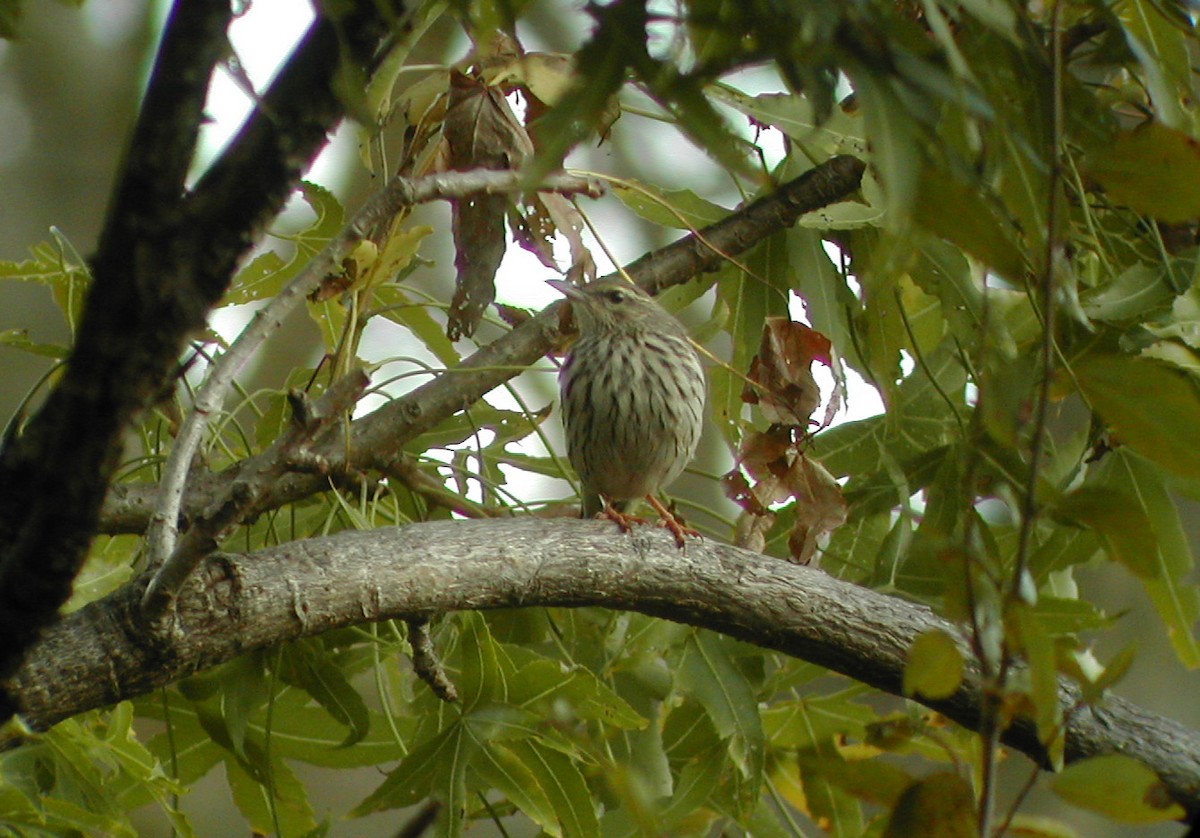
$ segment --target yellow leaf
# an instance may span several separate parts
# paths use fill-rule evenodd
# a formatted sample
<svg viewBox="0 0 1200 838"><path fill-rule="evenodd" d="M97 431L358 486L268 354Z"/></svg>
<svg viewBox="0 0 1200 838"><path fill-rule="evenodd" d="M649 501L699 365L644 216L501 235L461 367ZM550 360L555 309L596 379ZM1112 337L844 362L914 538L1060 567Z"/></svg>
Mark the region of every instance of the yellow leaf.
<svg viewBox="0 0 1200 838"><path fill-rule="evenodd" d="M905 695L919 695L932 700L947 698L955 693L962 681L965 664L955 642L946 632L935 629L923 633L915 640L910 651L903 678L903 691Z"/></svg>
<svg viewBox="0 0 1200 838"><path fill-rule="evenodd" d="M968 783L956 774L946 772L934 774L910 786L901 796L893 810L883 838L973 838L977 835L974 796Z"/></svg>
<svg viewBox="0 0 1200 838"><path fill-rule="evenodd" d="M1059 796L1075 805L1097 811L1115 820L1130 823L1147 823L1177 820L1185 815L1183 808L1170 799L1162 782L1150 769L1130 757L1115 754L1090 758L1071 765L1053 781L1052 788Z"/></svg>

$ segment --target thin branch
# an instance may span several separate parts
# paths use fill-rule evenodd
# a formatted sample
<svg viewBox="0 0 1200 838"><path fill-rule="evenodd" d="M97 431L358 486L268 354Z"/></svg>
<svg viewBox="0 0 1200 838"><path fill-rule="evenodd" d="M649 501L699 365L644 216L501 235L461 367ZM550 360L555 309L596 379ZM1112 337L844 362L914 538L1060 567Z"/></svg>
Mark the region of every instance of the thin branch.
<svg viewBox="0 0 1200 838"><path fill-rule="evenodd" d="M955 627L925 607L835 579L822 572L711 541L692 541L682 553L670 535L651 527L620 537L607 522L527 519L449 521L347 533L295 542L245 555L215 554L190 578L178 602L177 632L154 634L141 620L136 584L67 616L43 637L8 688L19 701L24 722L35 731L87 710L140 695L251 650L359 623L390 619L423 619L450 611L546 606L598 606L633 611L716 630L748 642L807 660L887 692L899 695L908 651L917 635L936 628L955 636ZM1192 818L1200 814L1200 734L1113 696L1096 706L1079 706L1079 691L1064 680L1058 693L1066 714L1065 749L1067 763L1102 754L1123 753L1150 767ZM925 704L973 730L980 724L980 673L974 665L956 695ZM1051 764L1031 719L1020 717L1004 732L1004 740L1045 767ZM966 640L959 651L972 661Z"/></svg>
<svg viewBox="0 0 1200 838"><path fill-rule="evenodd" d="M1044 260L1038 282L1037 307L1040 311L1042 330L1039 352L1040 370L1029 450L1026 483L1023 488L1017 548L1009 585L1003 586L1001 607L1006 620L1010 608L1028 600L1026 592L1032 585L1028 569L1039 508L1037 492L1045 455L1049 420L1050 390L1055 371L1057 304L1057 266L1061 241L1058 233L1060 208L1059 196L1062 174L1061 152L1064 135L1062 6L1056 2L1052 10L1050 23L1051 99L1050 103L1049 170ZM982 785L979 807L979 833L986 836L991 832L997 787L998 751L1002 709L1014 663L1012 650L1006 637L995 677L985 684L985 700L981 738L983 747L982 762Z"/></svg>
<svg viewBox="0 0 1200 838"><path fill-rule="evenodd" d="M319 450L330 462L351 469L391 469L391 453L502 384L549 351L558 337L559 302L554 304L497 340L477 351L449 374L442 375L353 423L349 455L340 447L332 444ZM803 214L847 198L857 191L865 166L858 158L840 155L779 188L777 192L736 211L727 218L702 230L702 236L687 236L632 263L625 271L642 286L657 292L719 267L727 256L741 254L767 236L793 224ZM151 512L156 485L112 487L100 530L109 533L145 531ZM236 475L237 466L230 474L206 474L193 477L182 505L185 520L198 512ZM276 508L323 490L324 484L305 474L290 474L273 485L267 508ZM242 465L251 464L264 455L257 455Z"/></svg>
<svg viewBox="0 0 1200 838"><path fill-rule="evenodd" d="M446 702L451 703L458 701L457 689L447 674L435 648L430 632L428 619L407 619L408 639L412 651L411 660L415 672L439 698Z"/></svg>
<svg viewBox="0 0 1200 838"><path fill-rule="evenodd" d="M153 576L143 596L142 603L145 618L153 620L163 615L188 577L204 556L210 553L238 525L257 516L261 511L261 499L268 491L271 484L283 474L296 468L296 461L309 462L313 459L308 453L311 447L328 434L338 421L347 415L370 382L364 371L359 370L336 381L319 399L305 410L306 416L296 418L288 432L275 441L269 450L274 455L260 461L257 468L241 470L224 495L190 527L185 537L177 545L172 543L172 552Z"/></svg>
<svg viewBox="0 0 1200 838"><path fill-rule="evenodd" d="M151 569L159 567L175 549L181 506L190 466L212 416L219 410L234 379L272 333L280 327L288 315L340 267L343 259L377 226L406 207L435 200L487 193L509 192L528 189L520 173L479 170L434 175L416 179L396 177L364 204L338 235L266 306L259 310L226 352L213 364L176 439L164 470L158 497L147 534L148 564ZM544 178L540 190L600 197L606 189L597 179L558 174Z"/></svg>

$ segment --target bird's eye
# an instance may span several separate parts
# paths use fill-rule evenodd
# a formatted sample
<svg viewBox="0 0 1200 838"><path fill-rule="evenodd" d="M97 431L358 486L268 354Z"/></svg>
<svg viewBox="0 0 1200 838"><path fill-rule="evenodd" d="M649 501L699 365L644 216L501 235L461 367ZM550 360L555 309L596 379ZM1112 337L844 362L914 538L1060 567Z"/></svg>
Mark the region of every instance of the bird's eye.
<svg viewBox="0 0 1200 838"><path fill-rule="evenodd" d="M617 290L611 290L606 295L609 301L614 304L619 304L625 301L626 295L623 291Z"/></svg>

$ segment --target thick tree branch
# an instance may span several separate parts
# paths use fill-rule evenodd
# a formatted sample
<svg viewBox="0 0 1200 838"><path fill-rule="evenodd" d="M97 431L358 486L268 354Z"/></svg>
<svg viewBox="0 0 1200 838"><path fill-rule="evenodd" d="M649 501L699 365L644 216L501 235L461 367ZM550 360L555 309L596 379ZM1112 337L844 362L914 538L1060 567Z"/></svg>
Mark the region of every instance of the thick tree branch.
<svg viewBox="0 0 1200 838"><path fill-rule="evenodd" d="M318 452L336 466L353 470L376 469L387 472L394 466L389 457L403 449L404 444L474 402L549 351L557 338L560 304L556 303L494 342L478 350L450 374L440 376L355 422L348 462L343 448L332 445ZM795 223L801 215L850 197L858 188L865 166L858 158L839 155L725 219L646 256L630 265L626 272L640 285L656 292L720 266L725 258L742 253L764 238ZM155 483L144 486L114 486L102 516L101 530L110 533L144 531L150 519ZM184 499L182 517L185 521L195 516L235 478L240 468L254 467L257 456L220 474L195 475ZM276 508L323 490L326 484L310 475L292 474L274 484L272 497L264 500L264 508Z"/></svg>
<svg viewBox="0 0 1200 838"><path fill-rule="evenodd" d="M246 651L368 620L419 619L458 609L596 605L639 612L711 629L819 664L890 693L899 694L906 655L916 635L935 627L960 637L959 629L921 606L846 583L817 571L714 542L692 541L682 553L668 534L648 527L619 537L609 523L516 519L429 523L304 540L248 555L213 555L189 581L180 597L175 632L152 636L139 618L139 586L130 586L65 618L44 636L8 687L19 702L24 720L37 730L80 712L141 694ZM1114 697L1095 707L1076 708L1078 692L1064 684L1059 695L1067 711L1066 761L1117 752L1139 759L1157 773L1173 797L1195 818L1200 812L1200 734ZM978 669L956 695L928 705L969 728L979 725ZM1021 719L1005 735L1006 742L1045 765L1045 754L1030 720Z"/></svg>
<svg viewBox="0 0 1200 838"><path fill-rule="evenodd" d="M232 13L228 4L183 0L171 11L93 266L94 281L76 340L76 348L62 381L22 434L6 441L0 454L0 638L0 679L11 673L40 629L54 619L67 596L94 531L96 518L119 451L119 436L130 414L151 395L175 360L184 331L171 325L185 310L186 329L202 324L203 312L187 302L190 292L176 271L161 270L162 247L179 219L179 203L198 134L209 77L227 48L225 31ZM0 719L11 712L0 695Z"/></svg>
<svg viewBox="0 0 1200 838"><path fill-rule="evenodd" d="M232 145L187 196L182 189L201 120L204 94L214 66L227 47L225 29L231 13L228 4L181 0L172 11L146 97L93 264L93 283L64 378L22 434L6 443L0 455L0 638L0 679L11 672L40 629L54 619L67 595L94 531L107 486L118 459L120 438L131 417L155 397L173 370L188 334L202 326L208 311L225 290L238 259L280 208L345 111L335 85L339 71L371 72L396 11L385 3L362 3L334 22L318 18ZM0 695L0 719L12 710Z"/></svg>

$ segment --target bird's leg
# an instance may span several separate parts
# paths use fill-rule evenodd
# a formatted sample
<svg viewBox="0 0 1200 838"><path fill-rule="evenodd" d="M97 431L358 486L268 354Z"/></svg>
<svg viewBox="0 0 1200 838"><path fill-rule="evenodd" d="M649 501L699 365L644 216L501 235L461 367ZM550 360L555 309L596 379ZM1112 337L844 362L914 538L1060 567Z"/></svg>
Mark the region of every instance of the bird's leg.
<svg viewBox="0 0 1200 838"><path fill-rule="evenodd" d="M623 512L616 507L607 496L601 494L601 498L603 505L603 510L595 517L602 518L607 518L615 522L623 533L630 532L635 524L646 524L645 520L633 515Z"/></svg>
<svg viewBox="0 0 1200 838"><path fill-rule="evenodd" d="M675 513L668 509L653 495L647 495L646 499L660 516L660 525L672 532L679 548L683 548L686 544L685 536L690 535L699 538L701 535L699 531L686 525Z"/></svg>

